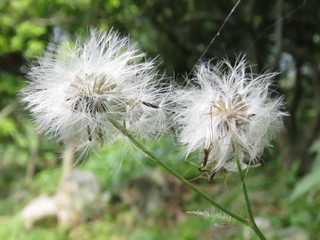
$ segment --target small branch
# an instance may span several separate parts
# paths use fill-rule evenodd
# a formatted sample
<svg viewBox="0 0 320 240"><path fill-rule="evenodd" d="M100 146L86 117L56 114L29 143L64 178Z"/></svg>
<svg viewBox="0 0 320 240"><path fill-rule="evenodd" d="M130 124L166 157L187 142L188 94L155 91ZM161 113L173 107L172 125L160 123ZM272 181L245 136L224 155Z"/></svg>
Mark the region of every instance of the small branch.
<svg viewBox="0 0 320 240"><path fill-rule="evenodd" d="M281 53L282 48L283 28L282 7L283 9L283 0L277 0L276 2L275 9L276 17L275 30L274 34L275 36L275 40L273 48L273 65L275 69L278 69L279 61Z"/></svg>
<svg viewBox="0 0 320 240"><path fill-rule="evenodd" d="M304 89L303 86L303 78L301 70L302 64L297 58L296 68L297 72L297 75L295 81L294 91L292 100L290 105L290 115L291 115L290 119L291 121L289 126L291 129L290 133L291 141L293 144L297 137L297 122L296 115L297 109L299 109L300 104L303 98Z"/></svg>
<svg viewBox="0 0 320 240"><path fill-rule="evenodd" d="M243 192L246 204L247 210L248 215L250 220L251 226L251 227L260 239L265 240L266 240L265 236L263 234L256 224L254 218L253 213L251 207L250 201L248 195L247 188L246 186L244 177L242 173L241 165L239 161L239 159L237 159L237 165L241 181Z"/></svg>
<svg viewBox="0 0 320 240"><path fill-rule="evenodd" d="M15 102L13 102L11 103L2 109L1 108L0 115L0 120L1 118L5 118L9 115L16 109L17 105L17 103Z"/></svg>
<svg viewBox="0 0 320 240"><path fill-rule="evenodd" d="M123 127L114 120L112 118L108 118L109 122L125 136L129 138L132 143L152 159L154 160L166 170L190 189L197 194L207 201L216 208L219 209L226 214L235 219L239 222L247 226L251 226L250 225L247 220L231 212L220 205L214 201L208 196L189 182L182 176L162 161L156 157L132 137Z"/></svg>
<svg viewBox="0 0 320 240"><path fill-rule="evenodd" d="M71 141L72 142L68 142L65 144L65 148L63 152L62 161L63 159L62 166L62 171L61 182L62 182L67 178L69 177L70 171L72 168L74 164L74 156L76 145L76 143Z"/></svg>
<svg viewBox="0 0 320 240"><path fill-rule="evenodd" d="M39 160L40 144L40 137L38 134L36 137L36 141L35 145L32 149L30 157L28 162L27 167L25 178L27 181L32 179L35 173L36 165L38 158Z"/></svg>

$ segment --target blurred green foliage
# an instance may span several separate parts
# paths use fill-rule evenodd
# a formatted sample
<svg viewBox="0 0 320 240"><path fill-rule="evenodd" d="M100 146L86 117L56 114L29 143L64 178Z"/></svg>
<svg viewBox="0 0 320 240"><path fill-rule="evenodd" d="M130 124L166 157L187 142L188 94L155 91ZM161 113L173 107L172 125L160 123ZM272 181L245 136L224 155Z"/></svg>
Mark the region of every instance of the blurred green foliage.
<svg viewBox="0 0 320 240"><path fill-rule="evenodd" d="M53 223L41 225L29 231L24 230L18 212L36 196L43 193L53 194L58 186L61 173L61 146L46 137L37 135L28 113L24 112L19 100L18 91L24 86L28 68L49 44L50 40L61 44L68 40L73 42L78 34L83 35L92 27L108 31L113 27L137 41L150 58L156 57L160 68L180 82L190 71L223 23L237 1L153 0L1 0L0 5L0 203L0 239L62 239L188 239L244 239L243 230L240 226L217 227L200 216L189 215L181 221L171 222L167 225L161 223L170 220L170 215L157 214L141 219L126 206L116 202L116 214L107 211L102 217L86 222L71 230L58 227ZM272 150L264 155L265 166L251 171L248 177L248 185L254 205L255 214L270 221L272 228L266 230L272 239L294 239L287 237L301 234L315 240L320 237L319 189L320 139L320 34L319 30L320 2L315 0L303 1L296 0L288 1L283 0L265 1L243 0L227 22L203 59L230 57L243 52L254 65L257 72L267 69L280 72L274 86L275 90L284 95L290 117L286 118L286 126ZM93 171L97 176L103 189L117 196L130 182L156 168L156 164L134 149L132 155L126 155L121 142L105 147L95 155L78 163L83 169ZM228 178L226 188L223 180L218 179L214 184L208 184L205 178L198 178L197 166L199 154L195 153L185 161L179 146L175 146L169 138L158 142L146 143L153 153L162 158L186 177L210 192L218 202L244 214L237 175ZM194 196L182 206L183 211L206 210L207 205ZM28 173L29 166L32 171Z"/></svg>
<svg viewBox="0 0 320 240"><path fill-rule="evenodd" d="M315 200L311 198L317 197L320 191L320 140L318 140L314 142L314 143L310 148L310 153L314 153L315 155L315 160L312 165L311 171L305 176L301 179L298 182L293 191L291 196L289 197L293 200L297 200L295 199L302 197L306 198L306 196L309 201L311 201Z"/></svg>

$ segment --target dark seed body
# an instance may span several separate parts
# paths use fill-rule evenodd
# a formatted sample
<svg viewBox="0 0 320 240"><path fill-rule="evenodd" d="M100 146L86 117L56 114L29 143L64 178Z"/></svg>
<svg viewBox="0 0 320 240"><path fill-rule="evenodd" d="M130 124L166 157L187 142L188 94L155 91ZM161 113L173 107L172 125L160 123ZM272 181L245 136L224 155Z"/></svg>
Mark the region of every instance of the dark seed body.
<svg viewBox="0 0 320 240"><path fill-rule="evenodd" d="M159 107L160 106L151 103L145 102L144 101L141 103L148 107L158 109Z"/></svg>

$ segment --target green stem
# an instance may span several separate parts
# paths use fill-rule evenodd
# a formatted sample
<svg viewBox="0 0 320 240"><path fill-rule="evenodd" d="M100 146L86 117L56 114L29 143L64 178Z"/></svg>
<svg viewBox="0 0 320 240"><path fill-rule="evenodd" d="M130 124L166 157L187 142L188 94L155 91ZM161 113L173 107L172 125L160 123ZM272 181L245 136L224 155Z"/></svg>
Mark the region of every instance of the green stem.
<svg viewBox="0 0 320 240"><path fill-rule="evenodd" d="M259 228L256 224L253 214L250 202L248 195L248 193L245 181L244 176L242 173L241 165L239 159L237 159L237 165L241 181L244 197L246 203L247 211L250 221L250 226L260 239L265 240L267 239L265 237Z"/></svg>
<svg viewBox="0 0 320 240"><path fill-rule="evenodd" d="M231 212L220 205L214 201L208 196L189 182L182 176L162 161L156 157L130 135L124 127L123 127L117 122L111 118L110 117L109 122L116 128L124 135L130 139L133 144L152 159L154 160L166 170L183 183L190 189L197 194L214 206L214 207L219 209L226 214L235 219L239 222L247 226L251 226L250 225L247 220Z"/></svg>

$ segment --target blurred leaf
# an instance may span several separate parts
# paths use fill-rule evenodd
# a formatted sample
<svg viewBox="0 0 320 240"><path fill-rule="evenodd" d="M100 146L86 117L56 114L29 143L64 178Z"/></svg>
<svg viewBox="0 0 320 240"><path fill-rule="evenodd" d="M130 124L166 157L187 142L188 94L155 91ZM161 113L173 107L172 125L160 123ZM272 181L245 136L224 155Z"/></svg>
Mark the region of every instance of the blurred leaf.
<svg viewBox="0 0 320 240"><path fill-rule="evenodd" d="M53 169L49 169L43 170L37 174L32 182L32 186L31 187L40 193L53 194L55 193L60 181L61 171L61 169L60 168L57 168Z"/></svg>
<svg viewBox="0 0 320 240"><path fill-rule="evenodd" d="M27 46L28 44L27 49L25 53L25 55L27 58L31 58L35 56L40 55L43 50L44 50L45 46L44 42L36 40L29 40Z"/></svg>
<svg viewBox="0 0 320 240"><path fill-rule="evenodd" d="M8 50L6 50L8 47L8 38L7 40L6 36L2 35L0 35L0 56L3 52L4 53Z"/></svg>
<svg viewBox="0 0 320 240"><path fill-rule="evenodd" d="M0 117L0 137L4 137L13 136L16 132L17 134L17 129L16 124L14 120L10 118L5 118L1 119Z"/></svg>
<svg viewBox="0 0 320 240"><path fill-rule="evenodd" d="M30 23L32 22L26 21L21 23L17 26L16 27L16 34L22 38L30 38L39 36L43 35L46 31L45 27L35 24Z"/></svg>
<svg viewBox="0 0 320 240"><path fill-rule="evenodd" d="M310 153L315 153L316 155L313 166L313 168L320 168L320 139L319 139L315 141L312 145L309 150Z"/></svg>
<svg viewBox="0 0 320 240"><path fill-rule="evenodd" d="M313 171L309 174L300 180L295 187L290 197L290 200L295 200L300 197L305 195L307 192L311 191L315 191L320 189L320 169L315 169L317 170Z"/></svg>
<svg viewBox="0 0 320 240"><path fill-rule="evenodd" d="M4 74L6 75L2 75L0 81L0 94L2 93L6 93L9 95L16 95L18 90L24 85L24 82L20 79L22 78L11 74Z"/></svg>
<svg viewBox="0 0 320 240"><path fill-rule="evenodd" d="M22 51L23 49L24 43L24 39L19 36L14 36L11 40L10 45L11 49L13 50L11 51Z"/></svg>
<svg viewBox="0 0 320 240"><path fill-rule="evenodd" d="M318 191L320 188L320 167L319 169L320 163L320 140L316 140L313 145L309 148L310 153L316 153L316 156L315 161L311 170L311 172L301 179L296 185L291 195L290 196L290 200L295 200L300 197L305 195L305 193Z"/></svg>

